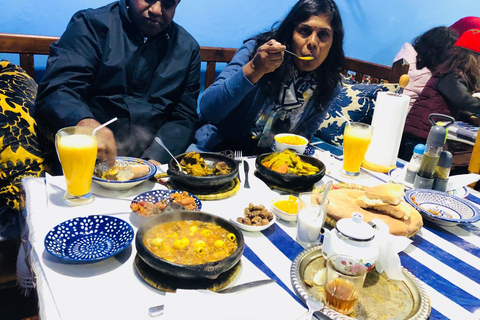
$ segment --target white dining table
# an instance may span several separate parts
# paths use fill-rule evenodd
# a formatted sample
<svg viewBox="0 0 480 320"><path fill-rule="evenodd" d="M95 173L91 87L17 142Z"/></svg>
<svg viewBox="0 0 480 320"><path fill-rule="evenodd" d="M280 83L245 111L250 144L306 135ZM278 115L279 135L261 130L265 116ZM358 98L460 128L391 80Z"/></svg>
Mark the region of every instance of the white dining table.
<svg viewBox="0 0 480 320"><path fill-rule="evenodd" d="M49 254L45 249L44 240L47 233L58 224L75 217L101 214L114 216L128 222L136 231L145 220L130 211L130 201L138 194L155 189L166 189L162 184L147 181L127 191L110 191L92 182L92 191L96 198L91 204L75 207L66 206L62 200L65 188L64 176L23 179L26 196L26 218L32 249L29 256L39 298L39 319L151 319L147 312L149 307L164 303L165 293L150 286L137 274L134 264L136 254L135 241L126 249L113 257L94 263L68 263ZM413 242L399 255L403 266L419 279L429 296L431 304L431 319L480 319L480 223L450 227L442 227L426 221L419 233L412 238ZM292 287L290 270L293 260L303 249L295 240L296 222L286 222L277 218L276 222L266 230L259 232L242 231L245 239L245 248L239 275L233 280L232 285L259 279L275 279L276 283L269 286L268 304L264 308L274 308L282 314L276 319L304 319L307 309ZM250 203L269 206L271 200L278 196L279 192L271 189L254 175L255 159L246 158L250 165L249 177L251 188L241 187L237 194L227 199L211 201L202 201L202 211L230 219L242 216L244 209ZM315 155L325 163L327 168L326 176L315 185L320 186L331 180L369 185L375 185L389 180L388 176L364 171L356 181L346 181L337 174L342 163L330 153L317 150ZM469 200L480 204L480 194L470 189ZM240 178L244 182L243 169Z"/></svg>

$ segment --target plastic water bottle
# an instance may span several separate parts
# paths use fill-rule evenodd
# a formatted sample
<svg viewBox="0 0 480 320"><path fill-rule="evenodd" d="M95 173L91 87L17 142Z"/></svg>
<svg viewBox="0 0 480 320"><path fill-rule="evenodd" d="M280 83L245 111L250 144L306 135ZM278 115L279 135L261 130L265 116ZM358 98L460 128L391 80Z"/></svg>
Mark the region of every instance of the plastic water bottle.
<svg viewBox="0 0 480 320"><path fill-rule="evenodd" d="M415 177L420 168L424 151L425 151L425 145L423 144L417 144L414 149L414 152L410 161L407 166L406 174L405 177L405 181L409 183L414 183Z"/></svg>

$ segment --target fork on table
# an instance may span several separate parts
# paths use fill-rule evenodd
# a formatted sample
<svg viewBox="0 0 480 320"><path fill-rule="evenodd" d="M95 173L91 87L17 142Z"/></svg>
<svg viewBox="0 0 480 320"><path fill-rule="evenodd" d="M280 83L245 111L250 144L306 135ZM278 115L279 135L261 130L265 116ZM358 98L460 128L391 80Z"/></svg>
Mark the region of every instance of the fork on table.
<svg viewBox="0 0 480 320"><path fill-rule="evenodd" d="M234 153L234 160L237 162L239 169L237 172L237 177L240 183L240 180L241 182L239 171L240 173L240 166L242 162L242 160L243 154L241 150L235 150Z"/></svg>

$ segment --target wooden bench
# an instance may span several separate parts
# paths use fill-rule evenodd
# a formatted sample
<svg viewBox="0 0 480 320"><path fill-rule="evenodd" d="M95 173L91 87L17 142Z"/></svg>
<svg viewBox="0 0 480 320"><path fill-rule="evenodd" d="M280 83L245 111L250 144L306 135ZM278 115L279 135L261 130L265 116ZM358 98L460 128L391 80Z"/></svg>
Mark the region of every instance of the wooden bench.
<svg viewBox="0 0 480 320"><path fill-rule="evenodd" d="M0 53L10 53L19 54L20 58L20 66L31 76L35 79L35 74L34 55L48 55L50 51L49 47L52 42L57 41L60 37L42 36L18 34L0 33ZM382 81L397 83L401 75L408 73L408 63L403 59L396 62L391 66L381 65L347 57L345 60L345 65L344 74L350 73L354 73L354 79L358 82L362 82L365 76L370 76L371 83L378 83ZM205 89L215 81L217 63L227 63L231 61L237 49L231 48L203 47L202 46L200 50L201 61L207 63L205 78Z"/></svg>

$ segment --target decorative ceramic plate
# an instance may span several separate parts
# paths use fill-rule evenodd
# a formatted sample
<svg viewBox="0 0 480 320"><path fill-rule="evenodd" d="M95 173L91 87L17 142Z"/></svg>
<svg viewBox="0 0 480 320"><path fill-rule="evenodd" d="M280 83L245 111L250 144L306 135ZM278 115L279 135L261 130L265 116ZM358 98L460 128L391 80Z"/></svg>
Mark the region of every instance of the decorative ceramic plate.
<svg viewBox="0 0 480 320"><path fill-rule="evenodd" d="M405 196L405 200L422 214L424 218L440 225L449 226L453 226L462 223L472 223L480 220L480 212L478 208L468 201L441 191L422 189L413 189L406 192Z"/></svg>
<svg viewBox="0 0 480 320"><path fill-rule="evenodd" d="M108 258L120 252L130 245L134 237L134 231L130 224L121 219L110 216L94 215L74 218L63 222L51 229L46 236L44 242L46 250L51 254L61 259L78 262L92 262Z"/></svg>
<svg viewBox="0 0 480 320"><path fill-rule="evenodd" d="M239 222L232 218L230 220L234 225L243 230L251 232L259 232L268 228L274 224L276 220L276 218L274 214L273 217L271 221L266 225L259 226L247 225Z"/></svg>
<svg viewBox="0 0 480 320"><path fill-rule="evenodd" d="M307 145L303 154L309 156L314 156L315 152L315 150L313 146L309 145ZM275 151L275 140L270 146L273 151Z"/></svg>
<svg viewBox="0 0 480 320"><path fill-rule="evenodd" d="M347 316L335 311L327 306L318 311L332 320L363 319L423 320L427 319L430 313L430 300L427 293L418 279L406 269L402 268L403 273L405 277L405 281L400 281L388 280L384 273L380 275L374 270L370 271L367 275L365 282L364 289L361 293L353 314ZM322 254L322 245L316 245L301 252L294 260L291 267L291 281L295 292L304 302L310 297L319 301L324 301L325 296L323 285L318 285L315 283L317 274L321 274L325 267L325 259Z"/></svg>
<svg viewBox="0 0 480 320"><path fill-rule="evenodd" d="M109 180L100 177L108 170L108 166L106 162L101 162L96 165L93 177L93 181L105 188L113 190L124 190L132 188L153 176L156 172L157 168L155 165L148 161L142 159L129 157L116 157L115 165L122 167L132 165L143 165L148 166L149 170L146 175L138 178L126 181Z"/></svg>
<svg viewBox="0 0 480 320"><path fill-rule="evenodd" d="M404 176L405 178L406 169L404 168L397 168L390 170L388 174L391 180L394 182L398 183L403 184L408 188L413 188L413 184L406 181L405 182ZM450 194L451 195L456 196L460 198L462 198L466 197L469 193L468 189L466 187L462 187L454 190L448 191L446 192Z"/></svg>
<svg viewBox="0 0 480 320"><path fill-rule="evenodd" d="M167 205L175 201L172 197L173 194L184 194L194 199L194 203L193 208L189 208L185 206L187 210L193 210L197 211L201 210L202 206L201 201L197 197L190 193L186 191L170 190L152 190L154 191L149 191L141 194L135 197L132 201L132 203L144 202L157 203L162 202ZM154 216L152 215L143 215L136 213L140 216ZM179 204L183 205L182 203Z"/></svg>

